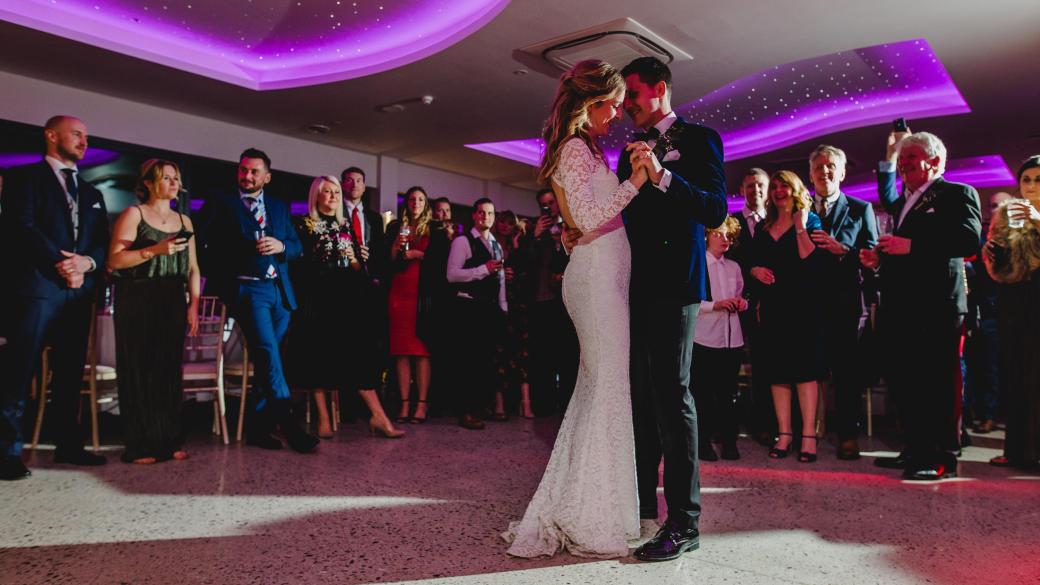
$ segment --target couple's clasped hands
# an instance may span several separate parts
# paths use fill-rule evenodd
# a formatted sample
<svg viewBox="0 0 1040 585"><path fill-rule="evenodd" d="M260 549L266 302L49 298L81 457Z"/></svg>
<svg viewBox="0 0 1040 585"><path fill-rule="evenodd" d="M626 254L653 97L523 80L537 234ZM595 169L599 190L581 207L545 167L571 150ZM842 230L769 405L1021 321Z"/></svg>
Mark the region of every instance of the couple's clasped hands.
<svg viewBox="0 0 1040 585"><path fill-rule="evenodd" d="M648 180L655 184L659 183L663 177L664 169L660 162L654 154L652 149L646 141L637 141L628 144L625 149L629 154L629 158L631 165L632 173L628 180L637 188L641 188Z"/></svg>

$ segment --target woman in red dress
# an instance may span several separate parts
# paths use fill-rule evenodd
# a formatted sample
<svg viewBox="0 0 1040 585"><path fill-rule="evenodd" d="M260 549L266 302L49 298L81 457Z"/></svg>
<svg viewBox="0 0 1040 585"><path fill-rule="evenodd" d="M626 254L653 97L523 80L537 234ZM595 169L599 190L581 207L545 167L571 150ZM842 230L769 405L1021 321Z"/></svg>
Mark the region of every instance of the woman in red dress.
<svg viewBox="0 0 1040 585"><path fill-rule="evenodd" d="M389 303L390 355L395 358L397 375L402 403L398 422L424 423L427 415L426 402L430 379L430 353L425 343L418 337L416 329L420 266L429 243L429 225L432 215L425 189L416 185L406 192L406 209L401 220L389 225L388 237L391 242L390 257L395 270L390 286ZM414 412L410 417L410 391L413 372L413 363L418 396Z"/></svg>

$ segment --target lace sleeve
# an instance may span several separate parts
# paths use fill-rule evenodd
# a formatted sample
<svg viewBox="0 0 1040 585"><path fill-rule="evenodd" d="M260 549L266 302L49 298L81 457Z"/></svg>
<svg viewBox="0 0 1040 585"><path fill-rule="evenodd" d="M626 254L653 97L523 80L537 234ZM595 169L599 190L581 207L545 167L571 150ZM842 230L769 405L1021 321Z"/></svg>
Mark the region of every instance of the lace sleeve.
<svg viewBox="0 0 1040 585"><path fill-rule="evenodd" d="M593 231L618 215L638 193L638 189L628 180L622 182L609 197L597 197L592 187L592 176L599 162L585 143L579 139L572 139L563 146L558 167L552 177L564 190L567 206L576 225L582 231L588 233Z"/></svg>

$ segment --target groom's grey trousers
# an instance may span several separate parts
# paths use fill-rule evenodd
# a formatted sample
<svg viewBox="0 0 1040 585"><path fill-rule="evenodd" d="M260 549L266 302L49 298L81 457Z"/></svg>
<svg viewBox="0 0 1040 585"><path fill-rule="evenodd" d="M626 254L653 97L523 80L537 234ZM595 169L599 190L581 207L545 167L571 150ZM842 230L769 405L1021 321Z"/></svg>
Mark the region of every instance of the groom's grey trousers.
<svg viewBox="0 0 1040 585"><path fill-rule="evenodd" d="M701 509L699 474L697 415L690 388L690 371L694 329L700 303L684 305L657 300L653 302L632 301L631 309L631 382L640 517L656 519L658 515L657 496L658 470L662 456L664 460L664 494L668 513L667 520L683 528L698 528Z"/></svg>

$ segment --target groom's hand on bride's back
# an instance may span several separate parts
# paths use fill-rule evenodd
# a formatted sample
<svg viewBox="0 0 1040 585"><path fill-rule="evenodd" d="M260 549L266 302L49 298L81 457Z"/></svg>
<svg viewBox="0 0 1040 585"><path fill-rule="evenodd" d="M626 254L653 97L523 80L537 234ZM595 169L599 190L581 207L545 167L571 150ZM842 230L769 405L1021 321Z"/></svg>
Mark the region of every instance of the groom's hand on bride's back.
<svg viewBox="0 0 1040 585"><path fill-rule="evenodd" d="M583 233L580 229L568 227L564 232L562 238L562 242L565 249L569 254L578 241L583 235Z"/></svg>

